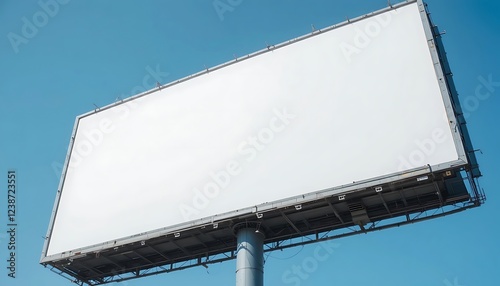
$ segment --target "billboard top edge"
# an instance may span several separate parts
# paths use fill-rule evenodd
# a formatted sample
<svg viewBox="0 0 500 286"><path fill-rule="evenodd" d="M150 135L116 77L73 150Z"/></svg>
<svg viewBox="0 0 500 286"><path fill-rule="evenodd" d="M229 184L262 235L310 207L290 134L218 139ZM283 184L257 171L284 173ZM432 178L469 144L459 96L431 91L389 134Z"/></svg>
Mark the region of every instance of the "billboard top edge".
<svg viewBox="0 0 500 286"><path fill-rule="evenodd" d="M315 30L313 32L273 45L269 45L265 48L240 57L209 68L200 71L195 73L173 81L163 85L159 84L157 87L115 102L102 107L98 107L91 111L81 114L76 117L76 121L83 118L120 105L153 93L159 90L170 87L223 68L237 63L287 46L318 35L367 19L389 11L394 10L418 2L420 3L423 0L406 0L396 4L389 4L390 6L371 12L367 14L350 19L346 19L345 21L339 23Z"/></svg>

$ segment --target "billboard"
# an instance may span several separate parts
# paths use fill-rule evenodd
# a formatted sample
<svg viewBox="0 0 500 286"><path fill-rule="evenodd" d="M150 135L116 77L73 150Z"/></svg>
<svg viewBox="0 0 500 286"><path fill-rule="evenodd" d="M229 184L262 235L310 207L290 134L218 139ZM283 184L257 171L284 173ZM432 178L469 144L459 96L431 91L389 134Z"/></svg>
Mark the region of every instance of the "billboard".
<svg viewBox="0 0 500 286"><path fill-rule="evenodd" d="M42 256L42 263L49 263L90 253L94 254L121 246L173 234L177 237L184 231L253 214L260 218L270 211L333 197L339 197L430 173L460 168L468 164L467 155L462 141L450 96L433 42L429 40L429 29L421 3L409 1L399 5L298 38L260 51L77 117Z"/></svg>

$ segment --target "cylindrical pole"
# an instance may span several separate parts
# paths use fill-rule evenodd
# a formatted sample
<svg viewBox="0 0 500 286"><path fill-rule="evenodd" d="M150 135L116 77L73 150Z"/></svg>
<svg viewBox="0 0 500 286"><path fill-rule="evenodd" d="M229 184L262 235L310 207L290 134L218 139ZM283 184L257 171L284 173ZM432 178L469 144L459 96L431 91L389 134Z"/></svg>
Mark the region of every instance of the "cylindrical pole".
<svg viewBox="0 0 500 286"><path fill-rule="evenodd" d="M237 247L236 286L263 286L264 259L263 248L264 235L254 228L247 228L241 229L237 232Z"/></svg>

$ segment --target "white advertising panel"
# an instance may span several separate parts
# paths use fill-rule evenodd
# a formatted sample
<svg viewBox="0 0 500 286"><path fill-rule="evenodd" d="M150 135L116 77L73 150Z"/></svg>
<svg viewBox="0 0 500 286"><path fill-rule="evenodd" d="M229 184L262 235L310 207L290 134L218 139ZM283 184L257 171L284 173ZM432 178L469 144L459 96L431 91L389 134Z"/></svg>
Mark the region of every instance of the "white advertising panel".
<svg viewBox="0 0 500 286"><path fill-rule="evenodd" d="M277 201L309 194L427 166L436 170L466 163L463 148L456 132L447 92L436 73L431 51L417 3L413 3L371 17L319 32L312 36L250 56L191 78L78 117L52 223L45 256L57 255L162 229L178 230L227 215L239 215L255 211L255 206L265 206Z"/></svg>

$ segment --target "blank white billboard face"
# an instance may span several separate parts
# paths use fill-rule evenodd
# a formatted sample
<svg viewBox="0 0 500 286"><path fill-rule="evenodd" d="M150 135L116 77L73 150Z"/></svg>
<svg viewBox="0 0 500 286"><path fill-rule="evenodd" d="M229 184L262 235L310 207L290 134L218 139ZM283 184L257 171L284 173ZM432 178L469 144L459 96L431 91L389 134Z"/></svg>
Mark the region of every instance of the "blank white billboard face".
<svg viewBox="0 0 500 286"><path fill-rule="evenodd" d="M424 166L443 166L463 161L463 148L457 141L446 110L417 4L413 3L385 13L346 25L236 63L101 111L84 116L79 119L46 255L54 255L167 227L174 230L196 225L202 219L239 210L238 214L249 212L251 207Z"/></svg>

